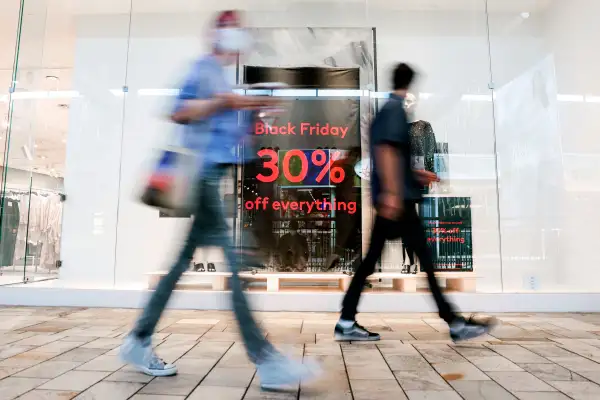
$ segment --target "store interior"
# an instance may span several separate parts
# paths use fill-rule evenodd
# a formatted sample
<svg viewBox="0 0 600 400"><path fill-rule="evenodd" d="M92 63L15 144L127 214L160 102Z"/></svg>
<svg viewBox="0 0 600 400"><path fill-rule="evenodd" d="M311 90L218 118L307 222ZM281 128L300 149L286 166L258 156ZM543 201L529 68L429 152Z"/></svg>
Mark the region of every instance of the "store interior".
<svg viewBox="0 0 600 400"><path fill-rule="evenodd" d="M359 68L364 60L340 57L326 49L362 41L369 44L372 76L361 76L359 103L382 105L387 89L389 68L395 60L413 62L423 74L414 90L414 120L423 122L423 131L432 131L437 155L422 164L446 164L444 185L433 189L431 195L469 200L469 264L477 278L477 292L599 292L600 274L593 264L596 234L590 221L598 220L600 142L595 134L599 129L600 83L595 77L600 67L600 57L594 50L600 27L592 18L600 12L600 4L593 0L413 0L231 1L214 5L178 0L95 1L91 0L38 0L33 2L12 0L0 2L0 143L3 192L0 285L55 279L52 284L76 287L146 287L146 274L169 267L188 222L187 218L161 218L158 211L144 206L138 200L144 178L159 148L170 140L175 131L165 117L179 80L190 61L206 48L205 24L219 6L245 9L250 26L264 33L255 52L242 65L281 67ZM391 243L381 261L382 270L400 270L413 263L401 243ZM368 186L363 183L361 189L361 251L368 243L371 214ZM195 262L222 268L222 254L214 248L197 252ZM224 194L235 194L234 178L224 184ZM242 229L241 219L231 218L234 231ZM367 36L355 41L350 32L367 32ZM361 119L361 149L367 137ZM467 200L450 207L466 207ZM280 235L288 234L286 223Z"/></svg>

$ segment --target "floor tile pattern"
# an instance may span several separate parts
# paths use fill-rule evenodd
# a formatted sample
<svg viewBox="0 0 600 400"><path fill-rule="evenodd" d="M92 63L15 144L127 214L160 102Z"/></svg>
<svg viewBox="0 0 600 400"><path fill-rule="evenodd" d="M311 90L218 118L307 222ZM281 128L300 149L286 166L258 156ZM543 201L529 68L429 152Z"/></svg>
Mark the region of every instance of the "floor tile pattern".
<svg viewBox="0 0 600 400"><path fill-rule="evenodd" d="M52 400L81 399L140 400L217 399L221 400L262 399L285 400L379 400L398 399L421 400L493 400L516 399L525 400L600 399L600 314L496 314L500 323L491 334L475 341L456 345L448 340L447 327L433 314L360 314L360 323L382 334L382 341L375 343L336 343L331 338L337 315L324 313L257 312L256 316L269 339L285 352L299 358L316 359L324 366L326 376L319 382L301 385L294 391L286 393L261 393L254 366L247 360L232 313L216 311L169 310L161 321L154 339L159 355L167 361L177 363L180 373L176 377L153 378L137 373L118 359L118 346L137 316L139 310L121 309L49 308L0 307L0 399Z"/></svg>

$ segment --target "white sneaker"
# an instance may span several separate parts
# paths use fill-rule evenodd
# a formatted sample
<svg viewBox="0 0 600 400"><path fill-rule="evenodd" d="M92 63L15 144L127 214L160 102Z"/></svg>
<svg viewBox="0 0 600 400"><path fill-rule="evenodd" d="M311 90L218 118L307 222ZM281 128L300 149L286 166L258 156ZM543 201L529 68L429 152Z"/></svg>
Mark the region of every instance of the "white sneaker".
<svg viewBox="0 0 600 400"><path fill-rule="evenodd" d="M123 361L131 365L138 370L148 375L158 377L171 376L177 374L177 368L175 365L166 363L156 355L150 343L151 342L145 343L131 334L125 338L120 350L120 356Z"/></svg>
<svg viewBox="0 0 600 400"><path fill-rule="evenodd" d="M302 382L306 383L317 379L322 371L319 365L315 362L305 360L305 363L288 358L276 353L271 353L264 361L257 363L257 372L259 376L261 388L264 390L278 391L285 390L293 390Z"/></svg>

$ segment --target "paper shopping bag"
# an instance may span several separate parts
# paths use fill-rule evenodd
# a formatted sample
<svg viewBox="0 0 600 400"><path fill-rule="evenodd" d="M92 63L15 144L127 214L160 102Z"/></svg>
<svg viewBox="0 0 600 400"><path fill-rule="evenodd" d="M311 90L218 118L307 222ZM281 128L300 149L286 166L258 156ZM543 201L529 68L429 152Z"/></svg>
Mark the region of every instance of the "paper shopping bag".
<svg viewBox="0 0 600 400"><path fill-rule="evenodd" d="M169 147L162 151L155 167L148 178L146 186L141 197L142 202L147 205L161 209L177 212L190 213L194 211L197 195L196 190L198 182L200 170L200 162L198 153L185 148L177 147Z"/></svg>

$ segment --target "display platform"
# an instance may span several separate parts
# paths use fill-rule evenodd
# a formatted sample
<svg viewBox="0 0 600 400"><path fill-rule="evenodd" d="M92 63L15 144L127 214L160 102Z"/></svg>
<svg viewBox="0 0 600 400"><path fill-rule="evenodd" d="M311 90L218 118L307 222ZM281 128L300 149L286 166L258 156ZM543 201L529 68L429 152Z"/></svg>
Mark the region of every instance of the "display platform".
<svg viewBox="0 0 600 400"><path fill-rule="evenodd" d="M271 292L279 292L282 288L282 284L287 283L287 287L306 288L297 284L304 283L336 283L339 290L346 291L353 276L343 273L287 273L265 272L241 272L240 278L247 281L257 281L266 282L266 291ZM177 287L180 290L204 290L211 289L217 291L228 290L228 279L232 274L228 272L189 272L185 273L183 279ZM426 279L426 274L422 273L416 274L407 274L386 272L372 274L368 279L372 282L377 281L391 281L391 288L395 291L412 293L417 292L418 282ZM435 276L446 281L446 288L453 291L474 293L476 289L476 275L472 272L438 272ZM154 289L162 277L166 275L168 271L160 271L147 274L149 289ZM315 286L312 290L319 289Z"/></svg>

